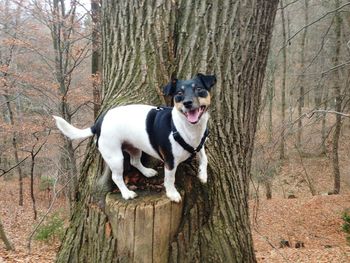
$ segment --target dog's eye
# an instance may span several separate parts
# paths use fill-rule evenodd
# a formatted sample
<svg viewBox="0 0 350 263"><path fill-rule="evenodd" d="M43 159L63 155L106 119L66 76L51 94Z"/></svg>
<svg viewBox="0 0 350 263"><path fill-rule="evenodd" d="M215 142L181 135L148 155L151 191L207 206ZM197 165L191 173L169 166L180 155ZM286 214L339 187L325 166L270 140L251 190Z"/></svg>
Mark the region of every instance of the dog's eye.
<svg viewBox="0 0 350 263"><path fill-rule="evenodd" d="M197 95L200 97L207 97L208 96L208 92L204 89L199 89L201 90L197 91Z"/></svg>
<svg viewBox="0 0 350 263"><path fill-rule="evenodd" d="M177 103L182 101L184 98L184 96L182 94L184 93L180 92L182 93L177 93L175 97L174 98L175 102L177 102Z"/></svg>
<svg viewBox="0 0 350 263"><path fill-rule="evenodd" d="M184 94L182 93L184 92L181 91L177 92L176 96L177 95L182 96Z"/></svg>

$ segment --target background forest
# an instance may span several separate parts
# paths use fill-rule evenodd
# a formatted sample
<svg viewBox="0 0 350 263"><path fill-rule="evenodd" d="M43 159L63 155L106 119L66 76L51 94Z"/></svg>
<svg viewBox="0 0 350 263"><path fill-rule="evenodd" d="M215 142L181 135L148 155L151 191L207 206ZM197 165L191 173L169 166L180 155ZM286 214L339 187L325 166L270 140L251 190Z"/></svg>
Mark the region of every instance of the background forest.
<svg viewBox="0 0 350 263"><path fill-rule="evenodd" d="M280 2L274 26L273 35L265 77L255 143L250 184L250 212L255 248L259 262L346 262L350 259L350 250L346 240L347 234L342 230L344 213L350 208L349 144L350 130L350 69L350 2L338 0L285 0ZM73 207L81 163L88 142L71 142L62 137L55 127L51 115L58 115L80 127L90 126L97 115L103 94L101 89L100 66L101 49L98 1L24 0L0 0L0 171L0 234L5 243L0 245L0 262L53 262Z"/></svg>

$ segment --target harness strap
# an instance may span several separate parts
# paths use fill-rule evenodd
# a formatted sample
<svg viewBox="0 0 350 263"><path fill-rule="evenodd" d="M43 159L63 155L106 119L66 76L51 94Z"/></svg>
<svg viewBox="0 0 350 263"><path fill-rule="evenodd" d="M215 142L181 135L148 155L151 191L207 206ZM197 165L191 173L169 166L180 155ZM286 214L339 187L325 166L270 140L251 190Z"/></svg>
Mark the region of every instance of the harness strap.
<svg viewBox="0 0 350 263"><path fill-rule="evenodd" d="M198 153L200 151L204 144L207 137L208 137L209 133L209 131L207 127L200 142L200 143L197 148L193 148L192 146L185 142L185 141L177 130L172 120L171 122L171 127L173 136L176 142L177 142L187 151L191 154L190 159L194 158L197 152Z"/></svg>

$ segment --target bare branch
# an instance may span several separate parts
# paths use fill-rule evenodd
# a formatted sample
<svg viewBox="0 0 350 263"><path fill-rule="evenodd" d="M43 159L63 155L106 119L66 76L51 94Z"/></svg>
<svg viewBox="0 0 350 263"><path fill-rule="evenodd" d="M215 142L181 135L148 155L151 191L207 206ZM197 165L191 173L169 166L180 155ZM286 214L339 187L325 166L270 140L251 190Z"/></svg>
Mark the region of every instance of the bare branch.
<svg viewBox="0 0 350 263"><path fill-rule="evenodd" d="M345 7L349 5L350 5L350 2L348 2L333 10L327 12L315 20L306 25L302 27L295 33L290 37L289 37L281 48L278 53L287 46L290 41L294 38L301 32L308 27L309 27L318 22L329 15L339 11L340 10Z"/></svg>
<svg viewBox="0 0 350 263"><path fill-rule="evenodd" d="M279 10L284 9L291 5L293 5L293 4L298 2L301 0L295 0L291 2L286 4L286 5L283 6L276 9Z"/></svg>
<svg viewBox="0 0 350 263"><path fill-rule="evenodd" d="M335 66L321 73L321 77L322 76L328 73L344 67L348 65L350 65L350 61L346 61L348 62L345 62L341 64Z"/></svg>
<svg viewBox="0 0 350 263"><path fill-rule="evenodd" d="M309 118L310 118L316 113L325 113L340 115L344 117L350 117L350 114L346 114L346 113L339 112L332 110L314 110L308 113L305 113L305 116ZM304 115L303 113L302 117Z"/></svg>
<svg viewBox="0 0 350 263"><path fill-rule="evenodd" d="M8 173L20 165L30 157L30 155L27 156L15 165L8 169L9 170L0 169L1 172L0 177L1 177L6 174Z"/></svg>

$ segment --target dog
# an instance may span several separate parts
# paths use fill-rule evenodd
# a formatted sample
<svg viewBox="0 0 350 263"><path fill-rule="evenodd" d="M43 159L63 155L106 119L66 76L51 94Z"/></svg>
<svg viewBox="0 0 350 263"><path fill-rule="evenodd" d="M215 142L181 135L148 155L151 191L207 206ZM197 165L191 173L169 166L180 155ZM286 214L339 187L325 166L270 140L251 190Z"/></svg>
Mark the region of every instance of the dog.
<svg viewBox="0 0 350 263"><path fill-rule="evenodd" d="M60 117L54 116L58 129L66 136L71 139L81 139L96 135L96 144L104 160L112 172L112 179L119 189L124 199L134 199L138 194L128 189L123 179L123 150L130 155L130 164L136 168L146 177L154 177L158 172L143 165L140 159L143 152L164 162L164 184L167 196L171 201L180 202L181 196L175 186L175 174L178 165L191 157L198 156L199 164L199 180L203 183L207 183L207 157L203 146L208 134L207 124L209 117L208 109L211 101L211 90L217 81L215 75L204 75L199 73L191 80L180 80L173 78L163 89L163 95L172 97L173 107L158 107L146 105L131 105L114 107L100 116L92 127L80 129L73 126Z"/></svg>

